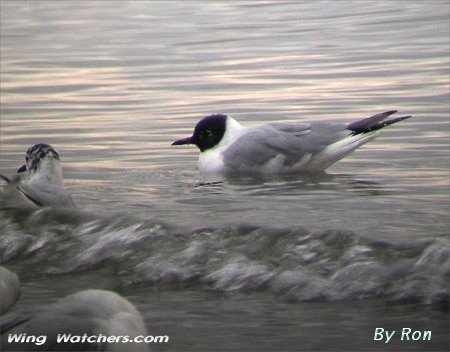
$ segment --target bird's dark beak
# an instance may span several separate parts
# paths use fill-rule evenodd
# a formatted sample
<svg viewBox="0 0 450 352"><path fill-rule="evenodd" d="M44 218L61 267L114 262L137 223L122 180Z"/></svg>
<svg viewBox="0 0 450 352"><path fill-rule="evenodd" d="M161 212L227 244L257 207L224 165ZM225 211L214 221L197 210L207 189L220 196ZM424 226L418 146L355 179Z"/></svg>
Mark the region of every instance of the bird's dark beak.
<svg viewBox="0 0 450 352"><path fill-rule="evenodd" d="M171 144L174 145L180 145L191 144L195 144L194 139L193 141L193 137L189 137L187 138L181 139L176 141Z"/></svg>
<svg viewBox="0 0 450 352"><path fill-rule="evenodd" d="M21 173L26 171L26 165L25 164L23 165L18 169L17 173Z"/></svg>

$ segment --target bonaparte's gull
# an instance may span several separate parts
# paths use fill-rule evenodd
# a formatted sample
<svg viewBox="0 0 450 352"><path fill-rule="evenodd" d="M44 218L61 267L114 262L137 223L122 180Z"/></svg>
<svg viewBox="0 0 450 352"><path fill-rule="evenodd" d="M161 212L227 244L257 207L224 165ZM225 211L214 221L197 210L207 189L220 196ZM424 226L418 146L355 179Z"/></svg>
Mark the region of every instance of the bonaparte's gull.
<svg viewBox="0 0 450 352"><path fill-rule="evenodd" d="M0 320L2 350L8 351L12 350L69 351L83 351L87 350L104 351L149 351L148 344L143 341L139 342L148 335L143 318L139 312L129 301L112 291L90 289L67 296L47 307L37 307L12 314L5 315ZM35 337L46 336L38 346L35 341L25 338L30 336ZM62 340L58 341L58 336L74 336L75 340L66 341ZM129 342L124 342L125 335ZM134 341L137 336L140 341Z"/></svg>
<svg viewBox="0 0 450 352"><path fill-rule="evenodd" d="M26 164L19 168L18 173L12 180L2 175L0 177L7 181L8 184L4 191L4 196L17 201L19 198L27 203L42 206L61 206L76 207L72 198L65 190L63 181L61 164L59 155L52 146L45 144L36 144L28 149L25 156Z"/></svg>
<svg viewBox="0 0 450 352"><path fill-rule="evenodd" d="M379 130L389 125L406 119L411 116L404 116L388 120L384 120L397 111L389 111L351 123L329 122L293 123L276 123L255 127L245 127L228 115L220 114L209 115L196 124L193 136L175 141L172 145L195 144L200 150L198 165L201 173L246 173L269 174L304 172L319 172L324 170L359 147L375 138Z"/></svg>

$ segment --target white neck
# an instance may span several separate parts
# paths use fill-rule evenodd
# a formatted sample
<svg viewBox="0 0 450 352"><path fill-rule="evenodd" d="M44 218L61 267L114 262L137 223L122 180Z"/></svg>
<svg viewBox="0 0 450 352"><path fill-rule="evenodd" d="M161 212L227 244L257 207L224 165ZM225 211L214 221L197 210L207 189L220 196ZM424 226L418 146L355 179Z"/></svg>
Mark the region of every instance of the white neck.
<svg viewBox="0 0 450 352"><path fill-rule="evenodd" d="M52 155L47 155L40 161L38 166L36 170L31 170L31 175L30 182L34 183L35 182L39 182L48 183L60 186L63 186L62 169L59 160L54 158Z"/></svg>
<svg viewBox="0 0 450 352"><path fill-rule="evenodd" d="M201 152L198 161L198 165L200 172L205 173L214 173L223 171L224 165L222 157L222 153L244 133L247 127L243 126L237 121L231 117L227 115L226 126L226 130L224 135L219 143L214 147Z"/></svg>
<svg viewBox="0 0 450 352"><path fill-rule="evenodd" d="M242 125L237 121L231 117L227 115L226 125L226 129L225 133L220 142L215 148L220 149L226 148L239 138L247 128Z"/></svg>

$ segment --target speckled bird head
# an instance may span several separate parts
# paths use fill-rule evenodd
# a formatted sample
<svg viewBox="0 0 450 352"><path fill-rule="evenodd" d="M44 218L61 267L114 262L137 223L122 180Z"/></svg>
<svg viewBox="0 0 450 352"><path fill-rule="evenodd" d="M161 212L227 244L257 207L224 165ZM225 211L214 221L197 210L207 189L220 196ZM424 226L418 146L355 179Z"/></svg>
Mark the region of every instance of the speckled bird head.
<svg viewBox="0 0 450 352"><path fill-rule="evenodd" d="M32 146L27 151L25 156L26 164L21 167L17 172L22 172L26 170L30 172L36 171L38 168L41 160L50 155L53 159L59 160L59 155L53 148L53 147L47 144L40 143Z"/></svg>

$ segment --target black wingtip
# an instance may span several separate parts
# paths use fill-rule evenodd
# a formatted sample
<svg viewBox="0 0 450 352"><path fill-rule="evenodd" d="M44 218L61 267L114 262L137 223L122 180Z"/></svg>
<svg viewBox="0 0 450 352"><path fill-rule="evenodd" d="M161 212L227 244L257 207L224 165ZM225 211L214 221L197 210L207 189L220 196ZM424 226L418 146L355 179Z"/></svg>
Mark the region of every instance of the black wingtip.
<svg viewBox="0 0 450 352"><path fill-rule="evenodd" d="M385 127L392 124L402 121L411 117L411 115L407 116L404 116L389 120L379 123L375 125L370 128L370 131L374 131Z"/></svg>
<svg viewBox="0 0 450 352"><path fill-rule="evenodd" d="M412 116L404 116L389 120L385 121L386 118L393 114L397 112L397 110L390 110L370 117L365 119L360 120L350 124L346 127L354 133L352 134L368 133L382 128L394 123L407 119Z"/></svg>

